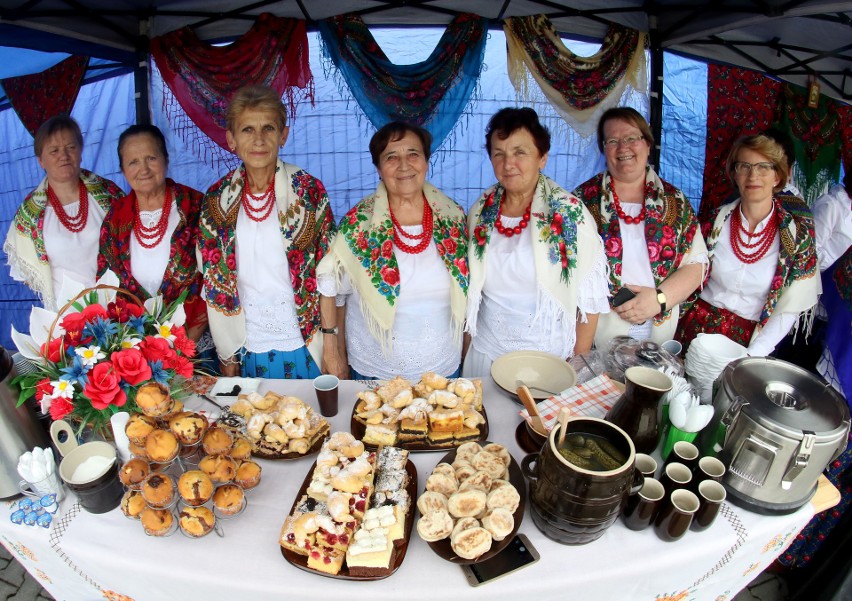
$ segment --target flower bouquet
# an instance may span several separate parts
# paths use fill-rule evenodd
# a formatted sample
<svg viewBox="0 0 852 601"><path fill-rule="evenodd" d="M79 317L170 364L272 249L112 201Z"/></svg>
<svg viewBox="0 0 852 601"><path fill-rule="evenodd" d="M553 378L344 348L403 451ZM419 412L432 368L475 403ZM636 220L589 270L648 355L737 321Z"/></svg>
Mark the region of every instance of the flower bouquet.
<svg viewBox="0 0 852 601"><path fill-rule="evenodd" d="M186 388L183 384L194 376L195 343L187 337L184 324L186 318L182 303L186 293L170 305L164 305L161 297L152 298L142 303L131 294L117 287L118 278L108 271L93 288L83 289L81 285L66 281L63 289L71 300L57 313L34 306L30 318L30 335L21 334L12 327L12 337L20 353L36 365L33 371L16 377L12 382L20 388L18 407L33 396L44 414L49 414L53 420L65 419L78 425L78 437L87 426L102 435L108 435L110 417L119 411L138 412L134 397L140 386L151 381L170 387L173 393Z"/></svg>

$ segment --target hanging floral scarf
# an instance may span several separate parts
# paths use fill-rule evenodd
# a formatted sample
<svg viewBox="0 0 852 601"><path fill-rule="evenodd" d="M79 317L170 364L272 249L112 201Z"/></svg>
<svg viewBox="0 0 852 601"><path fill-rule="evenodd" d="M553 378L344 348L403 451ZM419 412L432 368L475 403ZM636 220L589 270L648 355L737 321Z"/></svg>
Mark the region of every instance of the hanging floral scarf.
<svg viewBox="0 0 852 601"><path fill-rule="evenodd" d="M184 302L188 324L194 324L196 315L205 311L204 306L198 307L201 279L201 275L198 271L195 249L198 236L198 220L202 193L167 178L166 185L171 188L179 217L179 222L170 239L170 250L168 263L159 289L148 291L141 286L131 272L131 239L133 235L133 225L136 215L131 197L127 196L115 202L105 218L101 229L100 252L98 259L98 277L108 269L118 275L120 286L144 300L160 293L166 303L172 303L189 287L189 293Z"/></svg>
<svg viewBox="0 0 852 601"><path fill-rule="evenodd" d="M371 333L384 349L391 350L391 337L397 301L400 293L400 275L393 242L393 227L385 184L380 183L375 193L365 198L349 211L340 222L338 234L334 240L328 257L319 268L321 273L334 275L337 280L345 273L360 296L366 322ZM450 301L453 318L452 329L454 335L460 343L463 329L466 300L468 288L467 235L463 209L428 182L424 184L424 196L433 212L433 238L438 252L451 278Z"/></svg>
<svg viewBox="0 0 852 601"><path fill-rule="evenodd" d="M645 200L646 215L644 223L644 229L652 275L657 286L691 257L697 257L706 252L704 242L698 231L698 223L688 201L681 191L659 177L649 166L646 171ZM598 226L598 230L603 240L610 269L610 292L613 296L622 286L622 269L623 251L619 219L613 204L611 176L608 171L595 176L577 188L574 192L585 204L592 214ZM655 318L655 325L660 325L670 318L675 307L669 307L667 311Z"/></svg>
<svg viewBox="0 0 852 601"><path fill-rule="evenodd" d="M319 366L321 359L321 336L314 336L319 327L319 295L316 291L316 267L327 251L335 228L327 194L321 182L300 168L277 160L274 186L281 232L290 270L289 276L293 290L299 327L309 351ZM237 289L236 240L236 226L245 179L245 170L242 166L212 186L205 195L200 214L198 246L202 264L203 294L207 302L210 327L220 357L232 357L245 343L245 320Z"/></svg>
<svg viewBox="0 0 852 601"><path fill-rule="evenodd" d="M323 53L338 69L365 115L377 129L393 120L423 126L433 135L433 152L438 148L453 128L470 100L482 67L485 47L487 20L476 15L462 14L454 18L427 60L413 65L396 65L390 61L376 42L363 20L358 15L342 15L317 23L323 40Z"/></svg>
<svg viewBox="0 0 852 601"><path fill-rule="evenodd" d="M780 241L778 263L765 303L758 320L759 327L763 327L775 311L799 314L806 312L816 305L820 288L814 239L814 228L812 214L806 205L794 196L776 200L775 208L779 213L781 220L779 227ZM706 236L707 249L711 257L711 270L714 249L720 238L725 222L729 220L734 210L739 210L740 201L721 206ZM809 328L811 315L807 315L807 327Z"/></svg>
<svg viewBox="0 0 852 601"><path fill-rule="evenodd" d="M578 249L578 227L591 227L590 217L576 197L570 194L546 176L540 174L530 209L531 218L529 235L533 236L533 250L540 295L544 293L558 304L560 313L576 319L578 278L575 273L587 274L599 255L591 248ZM485 192L482 197L472 208L469 216L471 281L467 317L467 329L472 335L476 334L478 314L485 282L487 250L495 229L495 224L506 189L499 183Z"/></svg>
<svg viewBox="0 0 852 601"><path fill-rule="evenodd" d="M779 112L782 125L789 133L795 149L796 168L795 172L796 180L806 202L810 205L820 196L827 191L828 187L839 179L840 163L838 159L840 154L842 125L837 110L837 103L821 95L818 107L813 109L808 106L808 94L806 89L785 83L781 88Z"/></svg>
<svg viewBox="0 0 852 601"><path fill-rule="evenodd" d="M151 52L169 89L192 122L223 149L228 150L226 138L225 117L230 99L239 88L251 84L268 85L286 97L290 113L294 116L297 97L294 87L302 88L313 102L313 81L308 59L308 46L305 22L301 20L280 18L263 12L247 33L230 45L215 46L201 41L191 29L186 27L151 40ZM172 129L187 137L191 127L189 123L172 123ZM175 117L179 114L171 109L169 117Z"/></svg>
<svg viewBox="0 0 852 601"><path fill-rule="evenodd" d="M562 117L583 136L587 137L595 131L598 116L605 110L618 104L627 83L643 94L647 88L645 51L646 35L638 31L611 23L599 52L590 57L577 56L565 46L546 15L524 16L504 20L504 29L507 41L509 77L521 98L530 100L533 87L531 79L535 81L549 102Z"/></svg>
<svg viewBox="0 0 852 601"><path fill-rule="evenodd" d="M0 80L3 88L13 108L30 134L34 136L40 126L51 117L63 114L70 114L75 102L89 63L89 57L72 56L39 73Z"/></svg>
<svg viewBox="0 0 852 601"><path fill-rule="evenodd" d="M42 298L46 306L52 306L54 293L50 266L44 243L44 214L47 203L47 189L48 181L46 176L36 189L26 197L16 213L5 242L4 248L10 264L14 265L23 276L26 284ZM91 198L106 212L113 201L125 196L124 192L112 182L86 170L81 169L80 176Z"/></svg>

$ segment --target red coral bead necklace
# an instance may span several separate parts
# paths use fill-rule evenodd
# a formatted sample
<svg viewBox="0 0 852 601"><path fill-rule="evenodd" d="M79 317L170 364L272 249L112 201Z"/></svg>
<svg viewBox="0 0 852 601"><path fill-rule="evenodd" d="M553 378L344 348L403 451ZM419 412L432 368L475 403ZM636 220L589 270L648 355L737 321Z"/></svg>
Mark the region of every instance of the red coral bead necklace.
<svg viewBox="0 0 852 601"><path fill-rule="evenodd" d="M168 222L173 202L173 195L171 187L167 185L165 191L165 198L161 214L157 222L152 226L146 226L141 223L141 213L139 208L138 201L135 190L131 194L134 212L134 217L133 232L139 244L143 247L149 249L153 248L160 244L164 237L168 226Z"/></svg>
<svg viewBox="0 0 852 601"><path fill-rule="evenodd" d="M402 226L398 221L394 214L392 209L390 209L391 218L393 225L393 236L394 244L404 252L410 254L420 254L431 242L433 230L433 212L424 195L423 201L424 205L422 221L422 232L419 234L410 234L404 231ZM404 237L413 240L418 240L417 244L411 245L402 239Z"/></svg>
<svg viewBox="0 0 852 601"><path fill-rule="evenodd" d="M250 219L256 222L263 222L271 213L276 201L274 186L275 181L274 176L265 192L259 195L255 195L250 192L247 178L243 187L243 191L241 201L246 214Z"/></svg>
<svg viewBox="0 0 852 601"><path fill-rule="evenodd" d="M49 184L47 187L47 196L50 204L62 225L68 230L73 233L79 233L84 229L87 223L88 213L88 193L85 184L79 179L78 187L79 209L77 215L71 217L65 210L62 204Z"/></svg>
<svg viewBox="0 0 852 601"><path fill-rule="evenodd" d="M643 201L641 212L635 217L631 216L625 213L621 205L620 200L616 192L612 179L610 179L610 190L612 194L614 207L619 218L626 222L628 224L638 224L644 221L646 214L646 208Z"/></svg>
<svg viewBox="0 0 852 601"><path fill-rule="evenodd" d="M735 208L732 212L730 223L730 240L733 252L740 261L747 264L752 264L760 260L766 255L774 240L779 227L779 215L776 205L776 201L773 197L773 205L772 214L763 230L758 234L751 233L743 224L740 207ZM742 234L748 236L748 242L743 241Z"/></svg>
<svg viewBox="0 0 852 601"><path fill-rule="evenodd" d="M510 238L521 233L529 224L531 213L531 202L527 207L518 225L513 227L507 227L503 225L501 221L502 213L502 202L501 202L495 223L495 229L501 234Z"/></svg>

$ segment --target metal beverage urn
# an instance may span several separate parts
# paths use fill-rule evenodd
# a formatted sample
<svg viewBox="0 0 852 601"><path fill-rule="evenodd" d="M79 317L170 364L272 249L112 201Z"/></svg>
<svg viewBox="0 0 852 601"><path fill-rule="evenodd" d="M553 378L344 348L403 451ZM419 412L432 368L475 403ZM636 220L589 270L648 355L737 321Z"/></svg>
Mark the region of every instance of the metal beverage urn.
<svg viewBox="0 0 852 601"><path fill-rule="evenodd" d="M21 455L37 446L50 449L50 442L31 405L27 402L20 407L16 407L19 395L17 387L11 385L11 381L16 375L15 365L8 351L0 345L0 499L6 499L21 494L18 484L21 479L17 471L18 460Z"/></svg>

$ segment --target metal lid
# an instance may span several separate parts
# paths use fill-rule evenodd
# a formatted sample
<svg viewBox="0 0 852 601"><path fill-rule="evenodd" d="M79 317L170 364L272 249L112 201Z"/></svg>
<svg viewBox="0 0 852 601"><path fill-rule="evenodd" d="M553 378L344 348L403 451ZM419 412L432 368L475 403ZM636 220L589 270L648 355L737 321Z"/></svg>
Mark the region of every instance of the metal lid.
<svg viewBox="0 0 852 601"><path fill-rule="evenodd" d="M757 422L770 429L779 430L778 426L797 431L807 431L822 434L846 428L850 419L848 406L844 398L823 380L796 365L770 357L747 357L731 362L725 369L721 377L723 387L731 399L741 397L749 403L743 410Z"/></svg>

